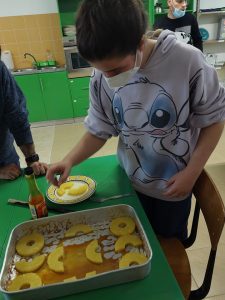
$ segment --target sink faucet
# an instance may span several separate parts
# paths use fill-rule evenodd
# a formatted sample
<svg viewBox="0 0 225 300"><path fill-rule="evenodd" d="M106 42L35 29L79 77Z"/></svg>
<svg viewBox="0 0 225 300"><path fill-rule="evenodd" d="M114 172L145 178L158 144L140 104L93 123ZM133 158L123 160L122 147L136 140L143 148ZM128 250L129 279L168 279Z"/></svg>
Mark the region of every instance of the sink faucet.
<svg viewBox="0 0 225 300"><path fill-rule="evenodd" d="M37 70L39 68L38 65L36 58L31 54L29 53L24 53L24 57L26 60L27 56L33 57L32 58L34 61L34 65L35 63Z"/></svg>

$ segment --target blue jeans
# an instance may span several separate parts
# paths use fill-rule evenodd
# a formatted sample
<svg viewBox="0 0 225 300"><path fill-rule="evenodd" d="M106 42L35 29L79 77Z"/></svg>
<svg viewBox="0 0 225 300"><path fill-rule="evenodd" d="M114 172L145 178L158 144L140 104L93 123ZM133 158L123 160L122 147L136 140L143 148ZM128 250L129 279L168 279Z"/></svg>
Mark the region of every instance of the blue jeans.
<svg viewBox="0 0 225 300"><path fill-rule="evenodd" d="M2 167L6 166L10 164L15 164L19 167L20 167L19 158L19 157L16 151L14 146L13 146L9 154L6 159L3 160L5 161L0 161L0 167Z"/></svg>
<svg viewBox="0 0 225 300"><path fill-rule="evenodd" d="M191 202L192 194L185 199L181 201L167 201L154 198L148 196L140 193L136 191L137 194L141 203L150 222L153 229L157 235L160 235L166 238L170 238L175 237L182 241L187 238L187 225L191 207Z"/></svg>

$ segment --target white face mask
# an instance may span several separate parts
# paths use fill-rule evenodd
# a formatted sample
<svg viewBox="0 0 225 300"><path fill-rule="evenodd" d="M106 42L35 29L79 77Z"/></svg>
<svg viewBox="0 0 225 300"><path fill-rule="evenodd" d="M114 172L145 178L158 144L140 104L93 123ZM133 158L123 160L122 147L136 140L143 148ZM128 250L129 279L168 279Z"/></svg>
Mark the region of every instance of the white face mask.
<svg viewBox="0 0 225 300"><path fill-rule="evenodd" d="M139 50L137 50L136 55L135 63L133 68L127 71L121 73L112 77L108 77L104 76L105 79L108 85L111 89L115 89L125 85L128 83L133 76L139 69L141 65L143 54L143 52Z"/></svg>
<svg viewBox="0 0 225 300"><path fill-rule="evenodd" d="M184 16L186 12L186 9L184 10L177 8L174 6L173 1L172 2L173 9L172 13L175 18L180 18Z"/></svg>

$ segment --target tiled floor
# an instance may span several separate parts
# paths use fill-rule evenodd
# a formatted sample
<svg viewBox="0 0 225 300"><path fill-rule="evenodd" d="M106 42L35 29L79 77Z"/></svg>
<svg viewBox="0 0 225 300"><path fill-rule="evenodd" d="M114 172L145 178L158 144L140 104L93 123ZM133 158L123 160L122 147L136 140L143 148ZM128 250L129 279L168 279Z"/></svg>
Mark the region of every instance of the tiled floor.
<svg viewBox="0 0 225 300"><path fill-rule="evenodd" d="M62 159L69 150L78 142L85 130L82 123L74 123L70 124L58 125L44 127L32 128L33 135L36 146L36 150L39 154L42 160L48 163L52 163ZM193 287L200 285L202 280L210 247L210 241L208 237L206 226L202 217L201 218L196 243L188 251L192 269L192 281ZM225 228L224 230L219 245L211 288L207 299L216 300L225 300ZM211 156L207 164L207 168L214 180L225 202L225 157L224 153L225 145L225 130L220 141L214 152ZM112 138L95 156L107 155L116 153L117 143L117 138ZM22 165L24 165L24 161L22 158Z"/></svg>

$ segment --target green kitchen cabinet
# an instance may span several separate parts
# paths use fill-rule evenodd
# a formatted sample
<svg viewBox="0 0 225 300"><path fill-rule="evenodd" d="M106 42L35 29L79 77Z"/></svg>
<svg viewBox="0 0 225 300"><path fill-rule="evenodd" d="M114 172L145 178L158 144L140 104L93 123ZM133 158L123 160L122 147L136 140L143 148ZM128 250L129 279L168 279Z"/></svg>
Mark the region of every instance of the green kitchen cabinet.
<svg viewBox="0 0 225 300"><path fill-rule="evenodd" d="M72 100L74 111L74 117L82 117L87 115L87 113L89 106L89 87L90 77L83 77L79 78L69 79L69 84Z"/></svg>
<svg viewBox="0 0 225 300"><path fill-rule="evenodd" d="M58 5L60 18L61 22L61 26L73 25L75 24L76 12L77 11L79 6L80 6L81 0L62 0L58 0Z"/></svg>
<svg viewBox="0 0 225 300"><path fill-rule="evenodd" d="M29 110L29 118L30 122L45 121L73 118L73 106L71 100L71 96L68 85L67 78L67 74L64 70L59 72L55 72L43 73L24 75L15 76L16 81L22 90L26 97L28 110Z"/></svg>
<svg viewBox="0 0 225 300"><path fill-rule="evenodd" d="M52 73L47 73L39 74L39 79L41 82L43 93L43 97L47 116L48 120L55 120L73 118L73 106L71 102L71 97L70 92L68 87L67 76L66 72L56 72Z"/></svg>
<svg viewBox="0 0 225 300"><path fill-rule="evenodd" d="M47 118L45 107L43 99L42 92L39 79L37 74L33 74L35 75L25 75L15 76L15 79L17 83L23 92L26 98L27 108L29 112L29 122L45 121Z"/></svg>
<svg viewBox="0 0 225 300"><path fill-rule="evenodd" d="M146 11L147 12L150 26L151 28L154 21L154 1L152 0L142 0L143 3Z"/></svg>
<svg viewBox="0 0 225 300"><path fill-rule="evenodd" d="M74 25L75 23L76 18L76 14L81 2L81 0L58 0L58 5L59 13L61 24L62 27L70 25ZM152 0L142 0L145 8L148 14L150 24L153 24L154 20L154 1ZM163 0L166 1L168 0ZM190 0L192 1L194 0Z"/></svg>

